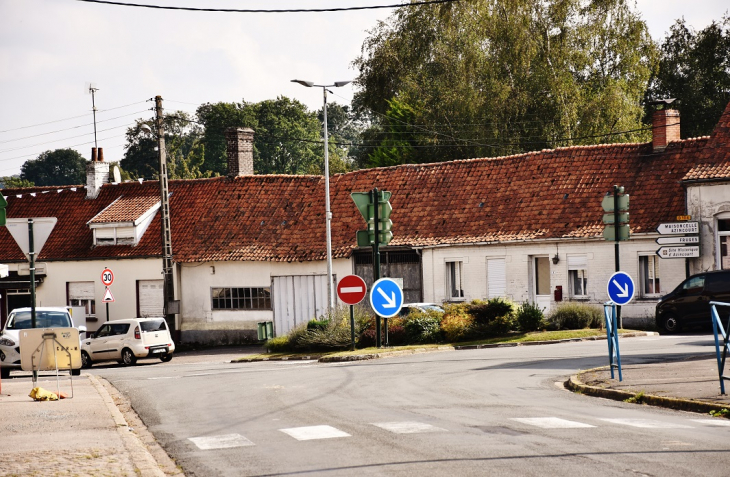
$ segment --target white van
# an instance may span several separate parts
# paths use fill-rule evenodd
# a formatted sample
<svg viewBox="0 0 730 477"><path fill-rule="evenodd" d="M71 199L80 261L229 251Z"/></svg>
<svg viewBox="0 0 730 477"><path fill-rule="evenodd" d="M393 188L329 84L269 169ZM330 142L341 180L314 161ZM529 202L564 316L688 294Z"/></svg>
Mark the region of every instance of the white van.
<svg viewBox="0 0 730 477"><path fill-rule="evenodd" d="M138 359L151 358L158 358L164 362L171 361L175 349L175 345L171 337L164 318L139 318L116 320L105 323L95 332L93 337L83 340L81 354L83 368L89 368L95 363L105 361L116 361L125 365L134 365Z"/></svg>

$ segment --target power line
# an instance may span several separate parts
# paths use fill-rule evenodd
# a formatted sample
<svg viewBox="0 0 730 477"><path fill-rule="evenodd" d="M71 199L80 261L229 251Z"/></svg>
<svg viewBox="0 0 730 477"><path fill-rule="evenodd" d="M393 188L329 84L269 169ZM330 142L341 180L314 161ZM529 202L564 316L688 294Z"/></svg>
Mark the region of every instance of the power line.
<svg viewBox="0 0 730 477"><path fill-rule="evenodd" d="M461 0L431 0L402 4L347 7L326 8L314 9L231 9L209 8L184 7L166 6L150 4L142 4L119 2L104 0L76 0L81 2L120 6L134 7L165 10L174 10L204 12L241 13L316 13L333 12L395 8L409 7L436 4L453 3Z"/></svg>
<svg viewBox="0 0 730 477"><path fill-rule="evenodd" d="M88 116L88 113L86 113L81 115L60 119L43 123L34 124L34 125L21 126L21 127L4 130L0 130L0 133L2 133L25 129L47 125L79 118ZM105 109L98 111L101 113L124 108L132 106L146 102L147 101L140 101L138 102L132 103L125 105L112 108Z"/></svg>
<svg viewBox="0 0 730 477"><path fill-rule="evenodd" d="M93 123L86 123L86 124L75 126L68 128L38 134L19 138L0 141L0 144L3 144L16 141L57 133L71 130L89 126L93 125ZM97 123L107 122L110 121L130 116L140 114L146 111L146 110L136 112L103 120L97 121Z"/></svg>
<svg viewBox="0 0 730 477"><path fill-rule="evenodd" d="M86 136L93 134L92 132L60 139L35 144L31 145L13 148L4 150L0 150L0 153L5 153L29 148L43 145L50 144L55 142L59 142ZM105 129L98 131L101 132L110 131L110 130L129 127L128 125L122 125Z"/></svg>
<svg viewBox="0 0 730 477"><path fill-rule="evenodd" d="M30 154L8 158L0 159L0 162L4 162L31 157L36 157L43 153L41 151L40 153ZM68 146L64 148L67 149L93 144L95 141L91 141ZM100 141L116 139L125 136L115 135L117 136L112 136L100 139ZM124 145L116 145L114 146L106 146L107 149L110 149L118 147L124 147Z"/></svg>

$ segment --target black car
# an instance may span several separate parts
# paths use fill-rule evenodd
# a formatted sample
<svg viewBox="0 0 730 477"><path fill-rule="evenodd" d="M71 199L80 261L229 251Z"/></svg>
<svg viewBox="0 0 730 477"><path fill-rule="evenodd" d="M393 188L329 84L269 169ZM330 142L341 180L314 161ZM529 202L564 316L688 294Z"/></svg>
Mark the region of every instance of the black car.
<svg viewBox="0 0 730 477"><path fill-rule="evenodd" d="M699 273L684 280L675 290L661 298L656 307L655 319L658 330L673 334L686 326L712 326L710 301L730 303L730 270L722 270ZM730 308L726 307L717 307L718 312L725 327Z"/></svg>

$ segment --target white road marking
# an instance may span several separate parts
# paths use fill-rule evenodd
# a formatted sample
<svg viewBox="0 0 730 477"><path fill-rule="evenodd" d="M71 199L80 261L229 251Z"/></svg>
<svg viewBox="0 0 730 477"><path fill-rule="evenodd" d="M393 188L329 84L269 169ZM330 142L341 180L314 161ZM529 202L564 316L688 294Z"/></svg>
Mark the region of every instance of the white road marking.
<svg viewBox="0 0 730 477"><path fill-rule="evenodd" d="M512 420L531 425L547 429L574 428L592 428L596 426L554 417L545 417L543 418L512 418Z"/></svg>
<svg viewBox="0 0 730 477"><path fill-rule="evenodd" d="M321 425L319 426L297 427L298 428L278 429L281 431L300 441L309 440L333 438L346 437L350 437L350 435L336 428L326 425Z"/></svg>
<svg viewBox="0 0 730 477"><path fill-rule="evenodd" d="M680 424L670 423L661 421L646 419L616 418L602 418L601 420L617 424L626 425L634 427L643 428L668 429L683 428L691 428L693 427Z"/></svg>
<svg viewBox="0 0 730 477"><path fill-rule="evenodd" d="M220 449L252 446L256 445L241 434L227 434L229 435L208 436L188 438L189 440L196 444L199 449L204 450Z"/></svg>
<svg viewBox="0 0 730 477"><path fill-rule="evenodd" d="M730 420L726 419L714 418L716 419L691 419L691 421L706 425L715 426L730 426Z"/></svg>
<svg viewBox="0 0 730 477"><path fill-rule="evenodd" d="M384 422L382 423L370 423L373 425L397 434L421 433L430 432L446 431L446 429L440 428L429 424L416 422Z"/></svg>

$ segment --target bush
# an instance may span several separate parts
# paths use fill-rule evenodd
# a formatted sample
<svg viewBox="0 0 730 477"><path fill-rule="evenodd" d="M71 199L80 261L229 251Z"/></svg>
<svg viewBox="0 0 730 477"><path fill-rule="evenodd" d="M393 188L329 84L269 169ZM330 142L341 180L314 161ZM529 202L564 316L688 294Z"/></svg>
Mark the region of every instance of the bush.
<svg viewBox="0 0 730 477"><path fill-rule="evenodd" d="M514 314L514 304L509 301L502 298L493 298L485 302L480 300L475 300L468 305L468 311L474 318L477 324L484 325L491 323L495 319Z"/></svg>
<svg viewBox="0 0 730 477"><path fill-rule="evenodd" d="M329 320L322 318L320 319L314 319L310 320L307 324L307 330L319 330L321 331L326 329L329 324Z"/></svg>
<svg viewBox="0 0 730 477"><path fill-rule="evenodd" d="M280 336L268 340L264 343L264 347L270 352L278 353L290 351L290 347L289 340L288 336Z"/></svg>
<svg viewBox="0 0 730 477"><path fill-rule="evenodd" d="M430 311L426 312L412 312L405 318L403 326L406 338L406 342L410 344L421 343L433 343L440 342L442 338L440 324L443 314L436 311Z"/></svg>
<svg viewBox="0 0 730 477"><path fill-rule="evenodd" d="M467 313L465 308L460 309L458 308L451 309L447 306L446 311L440 325L443 336L447 342L456 342L468 340L473 335L473 326L475 321L473 317Z"/></svg>
<svg viewBox="0 0 730 477"><path fill-rule="evenodd" d="M519 329L524 332L536 331L540 329L544 326L544 317L543 310L541 309L535 304L530 303L526 301L518 308L516 315L516 319Z"/></svg>
<svg viewBox="0 0 730 477"><path fill-rule="evenodd" d="M513 313L509 313L504 315L496 317L486 325L485 324L484 329L488 335L501 335L506 334L515 329L515 321Z"/></svg>
<svg viewBox="0 0 730 477"><path fill-rule="evenodd" d="M549 315L548 320L551 328L559 330L582 329L589 327L594 328L601 328L603 323L604 318L602 309L596 306L582 303L570 302L560 303Z"/></svg>

